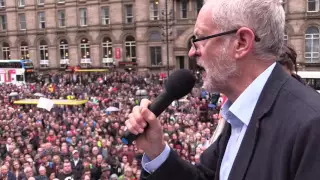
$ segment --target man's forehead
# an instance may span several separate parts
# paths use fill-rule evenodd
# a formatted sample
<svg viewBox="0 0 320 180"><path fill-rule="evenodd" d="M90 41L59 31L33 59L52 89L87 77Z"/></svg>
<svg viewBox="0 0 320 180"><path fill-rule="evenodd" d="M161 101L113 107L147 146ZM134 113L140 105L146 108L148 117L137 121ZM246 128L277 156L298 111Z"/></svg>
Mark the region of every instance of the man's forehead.
<svg viewBox="0 0 320 180"><path fill-rule="evenodd" d="M198 15L194 30L194 34L197 35L209 33L210 34L214 27L214 25L212 19L212 9L209 5L205 4L201 9Z"/></svg>

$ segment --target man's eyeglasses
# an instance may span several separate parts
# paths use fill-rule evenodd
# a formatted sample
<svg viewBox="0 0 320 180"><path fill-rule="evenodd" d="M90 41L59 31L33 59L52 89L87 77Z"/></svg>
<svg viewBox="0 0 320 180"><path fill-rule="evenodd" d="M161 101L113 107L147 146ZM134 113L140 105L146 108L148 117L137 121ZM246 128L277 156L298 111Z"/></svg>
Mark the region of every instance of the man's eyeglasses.
<svg viewBox="0 0 320 180"><path fill-rule="evenodd" d="M192 46L195 48L196 52L198 48L197 47L195 43L196 42L205 40L221 36L235 33L239 30L237 29L229 31L228 31L212 35L204 37L198 38L197 39L194 35L191 39L191 42ZM261 40L258 36L255 35L255 41L258 42Z"/></svg>

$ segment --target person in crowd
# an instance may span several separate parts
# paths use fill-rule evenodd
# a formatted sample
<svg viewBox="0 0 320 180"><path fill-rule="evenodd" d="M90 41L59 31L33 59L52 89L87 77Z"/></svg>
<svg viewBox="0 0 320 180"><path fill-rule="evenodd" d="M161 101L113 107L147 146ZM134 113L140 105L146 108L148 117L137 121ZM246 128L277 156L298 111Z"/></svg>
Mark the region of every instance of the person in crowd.
<svg viewBox="0 0 320 180"><path fill-rule="evenodd" d="M46 168L44 166L40 166L39 169L39 175L34 178L37 180L48 180L47 173L46 172Z"/></svg>
<svg viewBox="0 0 320 180"><path fill-rule="evenodd" d="M297 66L296 57L297 59L297 54L295 50L291 47L289 45L285 45L282 47L282 51L278 61L281 64L285 71L287 73L300 82L304 84L306 83L302 80L302 79L297 73L298 69Z"/></svg>
<svg viewBox="0 0 320 180"><path fill-rule="evenodd" d="M79 158L79 154L78 150L73 150L72 154L72 158L70 164L71 162L72 168L72 170L74 174L75 179L80 179L82 175L84 167L83 168L83 163L81 159Z"/></svg>
<svg viewBox="0 0 320 180"><path fill-rule="evenodd" d="M8 180L16 180L16 178L14 174L10 171L9 172L8 166L4 165L2 166L1 167L1 171L0 173L1 179Z"/></svg>
<svg viewBox="0 0 320 180"><path fill-rule="evenodd" d="M60 180L67 180L65 179L71 180L75 180L75 175L73 171L72 170L72 166L70 162L71 161L65 160L63 164L63 168L61 173L60 171L60 175L59 173L58 178Z"/></svg>

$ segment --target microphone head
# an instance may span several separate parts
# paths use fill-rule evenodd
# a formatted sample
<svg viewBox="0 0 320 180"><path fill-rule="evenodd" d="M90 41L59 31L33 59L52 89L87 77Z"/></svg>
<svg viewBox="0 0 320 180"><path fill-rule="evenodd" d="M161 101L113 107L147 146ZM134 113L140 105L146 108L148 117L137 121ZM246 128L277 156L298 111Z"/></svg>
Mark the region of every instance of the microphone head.
<svg viewBox="0 0 320 180"><path fill-rule="evenodd" d="M191 92L191 91L195 84L196 80L195 76L193 74L190 70L184 69L180 69L175 71L168 77L167 83L166 81L165 86L165 88L167 93L173 97L175 101L176 100L179 99Z"/></svg>

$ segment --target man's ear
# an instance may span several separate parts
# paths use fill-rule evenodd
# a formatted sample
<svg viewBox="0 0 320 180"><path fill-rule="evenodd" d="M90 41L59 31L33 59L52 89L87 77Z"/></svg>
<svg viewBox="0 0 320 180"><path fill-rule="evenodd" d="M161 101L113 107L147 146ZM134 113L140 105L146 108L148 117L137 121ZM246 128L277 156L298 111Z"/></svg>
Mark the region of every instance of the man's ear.
<svg viewBox="0 0 320 180"><path fill-rule="evenodd" d="M237 59L241 59L244 57L252 51L255 39L255 35L252 30L246 27L242 27L237 31L236 35L236 39L233 45L234 45L234 58Z"/></svg>

